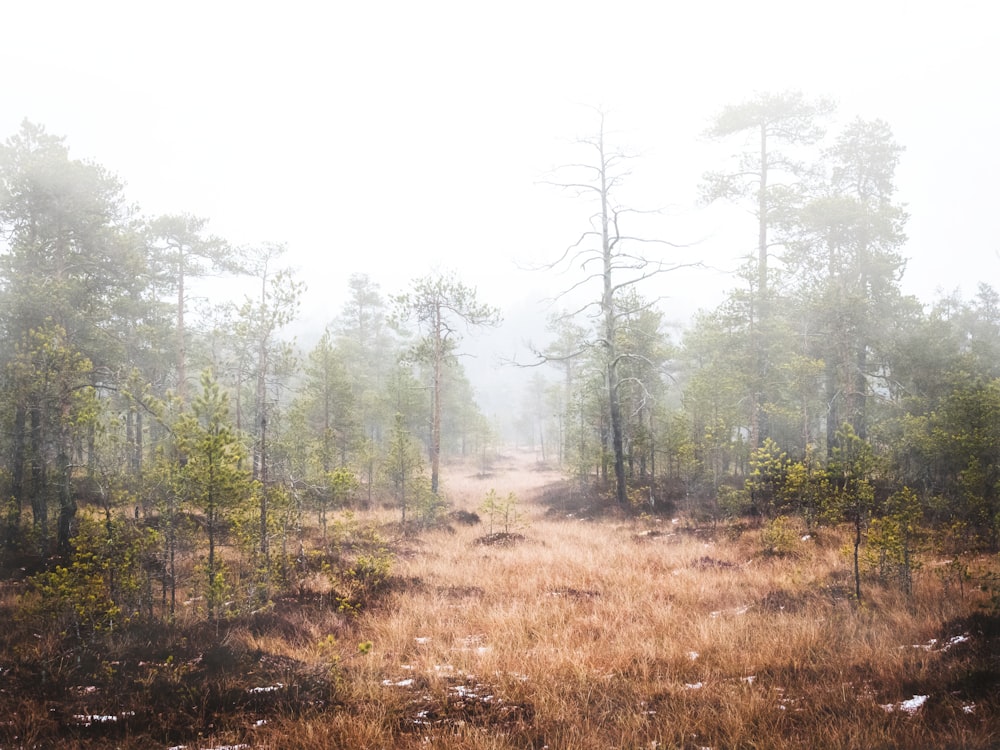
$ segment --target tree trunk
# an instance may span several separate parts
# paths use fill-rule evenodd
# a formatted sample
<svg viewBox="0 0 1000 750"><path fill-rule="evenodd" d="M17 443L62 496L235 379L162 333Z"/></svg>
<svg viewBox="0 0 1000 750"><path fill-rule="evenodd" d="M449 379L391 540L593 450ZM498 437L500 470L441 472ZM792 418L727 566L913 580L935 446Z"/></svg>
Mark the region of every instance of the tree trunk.
<svg viewBox="0 0 1000 750"><path fill-rule="evenodd" d="M431 491L434 495L438 495L439 481L441 438L441 396L442 374L444 355L444 342L441 336L443 321L439 305L434 312L435 317L434 326L434 342L432 402L431 443L430 449L431 467Z"/></svg>
<svg viewBox="0 0 1000 750"><path fill-rule="evenodd" d="M38 535L38 539L41 550L45 551L48 541L48 503L46 481L46 473L43 453L42 416L39 406L32 406L30 412L30 452L31 474L31 489L30 493L33 519L33 524Z"/></svg>
<svg viewBox="0 0 1000 750"><path fill-rule="evenodd" d="M625 469L622 420L619 396L618 364L616 344L617 324L612 276L613 269L612 256L613 247L609 232L609 217L607 173L602 128L599 152L601 162L600 175L600 186L602 233L603 285L602 307L604 315L604 343L607 360L607 379L609 414L616 489L616 500L621 507L627 505L627 491Z"/></svg>
<svg viewBox="0 0 1000 750"><path fill-rule="evenodd" d="M64 451L59 457L60 482L59 501L59 513L57 533L57 550L60 555L67 556L71 551L70 539L72 535L72 524L77 512L77 506L71 492L71 478L72 466L68 452Z"/></svg>
<svg viewBox="0 0 1000 750"><path fill-rule="evenodd" d="M25 435L26 413L24 406L19 404L15 407L14 422L14 431L12 437L11 460L11 494L10 503L6 517L6 527L4 544L7 549L12 549L15 544L20 526L23 505L24 481Z"/></svg>

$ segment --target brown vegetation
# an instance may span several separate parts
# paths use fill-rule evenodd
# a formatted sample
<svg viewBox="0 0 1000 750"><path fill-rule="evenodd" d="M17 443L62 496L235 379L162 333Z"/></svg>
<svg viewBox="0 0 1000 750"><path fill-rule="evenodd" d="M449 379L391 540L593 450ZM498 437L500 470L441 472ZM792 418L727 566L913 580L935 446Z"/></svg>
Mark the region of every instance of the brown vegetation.
<svg viewBox="0 0 1000 750"><path fill-rule="evenodd" d="M852 599L848 532L832 527L798 540L788 554L770 554L759 529L696 529L683 518L611 515L583 520L567 506L554 513L531 501L531 486L558 477L511 464L486 478L447 470L443 486L458 510L473 512L488 489L518 493L525 518L506 544L483 544L484 525L452 524L397 539L391 578L359 593L355 606L344 612L306 584L264 608L211 622L186 611L171 625L133 627L103 634L83 646L16 615L23 581L0 588L0 710L0 748L63 747L186 748L538 748L992 748L1000 744L1000 618L974 586L958 591L929 559L917 574L912 594L871 584L862 607ZM370 519L387 525L396 514L371 510Z"/></svg>

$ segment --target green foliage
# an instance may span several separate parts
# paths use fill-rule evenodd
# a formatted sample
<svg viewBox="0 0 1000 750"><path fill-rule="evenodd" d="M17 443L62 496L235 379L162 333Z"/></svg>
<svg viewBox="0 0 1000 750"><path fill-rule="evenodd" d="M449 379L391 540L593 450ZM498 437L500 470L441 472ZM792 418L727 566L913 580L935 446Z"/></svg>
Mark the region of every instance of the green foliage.
<svg viewBox="0 0 1000 750"><path fill-rule="evenodd" d="M242 465L245 454L241 441L229 425L228 398L207 370L202 376L202 392L192 404L193 413L181 416L176 429L179 450L184 458L177 470L178 488L185 501L203 513L208 541L208 553L203 572L206 583L209 615L213 615L224 598L225 584L217 549L222 533L237 508L254 498L253 486L249 473Z"/></svg>
<svg viewBox="0 0 1000 750"><path fill-rule="evenodd" d="M784 481L780 489L780 496L783 507L800 512L806 523L807 528L811 529L821 516L826 501L833 493L827 472L820 462L815 450L810 446L803 460L788 463L784 468Z"/></svg>
<svg viewBox="0 0 1000 750"><path fill-rule="evenodd" d="M746 491L749 493L753 512L757 515L770 518L780 507L783 496L782 490L784 486L787 471L788 457L771 438L767 438L759 448L751 453L749 461L749 475L745 482Z"/></svg>
<svg viewBox="0 0 1000 750"><path fill-rule="evenodd" d="M97 634L125 626L135 619L150 613L152 605L151 581L144 571L144 565L157 543L157 532L131 526L120 520L110 519L102 522L87 518L81 520L78 531L71 539L72 552L66 563L31 578L29 591L21 598L22 616L40 621L73 635L84 644Z"/></svg>
<svg viewBox="0 0 1000 750"><path fill-rule="evenodd" d="M355 614L368 605L385 590L391 580L392 556L384 551L379 553L359 555L351 566L337 574L338 592L338 609L346 613Z"/></svg>
<svg viewBox="0 0 1000 750"><path fill-rule="evenodd" d="M798 536L796 531L790 524L790 519L784 515L779 515L767 523L761 532L761 540L765 553L769 555L781 557L789 555L794 552L798 542Z"/></svg>
<svg viewBox="0 0 1000 750"><path fill-rule="evenodd" d="M449 506L448 502L444 496L431 490L431 485L429 477L421 475L416 477L411 484L412 500L412 520L416 521L421 527L428 528L435 526L442 521Z"/></svg>
<svg viewBox="0 0 1000 750"><path fill-rule="evenodd" d="M523 517L519 509L517 495L511 491L506 497L502 498L496 493L495 489L490 489L479 509L489 518L489 534L493 534L495 527L502 528L503 533L508 534L520 523Z"/></svg>
<svg viewBox="0 0 1000 750"><path fill-rule="evenodd" d="M916 557L921 541L921 524L923 513L921 505L916 495L911 489L905 487L888 498L883 514L871 521L867 533L867 550L866 561L869 567L875 570L884 582L896 582L906 593L912 593L913 572L921 566Z"/></svg>
<svg viewBox="0 0 1000 750"><path fill-rule="evenodd" d="M386 590L391 580L393 556L374 524L360 522L352 512L347 512L338 517L331 525L329 555L322 566L322 571L334 589L334 604L340 611L355 614L367 606Z"/></svg>
<svg viewBox="0 0 1000 750"><path fill-rule="evenodd" d="M824 509L825 514L833 520L845 520L851 522L854 528L853 553L852 551L856 599L861 602L861 548L864 530L876 508L875 490L872 482L876 469L876 461L871 445L859 437L850 424L845 423L837 433L837 447L828 468L834 491Z"/></svg>
<svg viewBox="0 0 1000 750"><path fill-rule="evenodd" d="M389 481L401 513L401 520L405 525L408 504L412 504L412 498L416 477L422 472L423 464L417 448L405 425L403 415L397 412L395 418L387 452L384 461L384 472Z"/></svg>
<svg viewBox="0 0 1000 750"><path fill-rule="evenodd" d="M718 505L723 514L726 518L733 519L746 515L751 511L752 506L749 493L743 488L736 488L729 485L718 486L717 495Z"/></svg>
<svg viewBox="0 0 1000 750"><path fill-rule="evenodd" d="M394 297L395 314L394 319L397 326L408 320L415 321L421 335L410 351L413 361L425 363L431 368L432 411L431 416L429 451L431 466L431 491L436 494L439 489L439 472L441 449L442 415L445 387L444 368L454 362L460 337L459 327L497 326L500 321L499 309L477 301L475 289L464 284L452 274L438 275L413 280L410 292Z"/></svg>
<svg viewBox="0 0 1000 750"><path fill-rule="evenodd" d="M326 478L334 508L342 508L348 505L352 496L357 490L360 485L357 475L345 466L326 473Z"/></svg>

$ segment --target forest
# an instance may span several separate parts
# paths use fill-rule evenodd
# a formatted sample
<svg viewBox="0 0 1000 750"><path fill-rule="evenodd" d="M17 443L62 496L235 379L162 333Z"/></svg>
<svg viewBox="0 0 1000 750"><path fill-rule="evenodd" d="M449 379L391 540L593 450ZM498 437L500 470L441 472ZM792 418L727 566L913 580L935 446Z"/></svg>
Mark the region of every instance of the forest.
<svg viewBox="0 0 1000 750"><path fill-rule="evenodd" d="M920 300L902 293L908 213L896 196L895 171L905 153L886 121L855 119L828 133L833 103L788 91L721 107L705 132L721 149L737 151L726 169L703 175L701 202L730 201L754 216L753 248L718 307L700 310L679 335L668 326L657 295L677 268L669 238L635 235L635 208L618 202L630 161L606 135L603 114L591 137L578 142L580 161L556 171L551 189L570 193L594 212L586 227L566 227L567 248L553 248L550 263L578 272L564 290L574 302L539 324L547 336L511 369L526 375L506 426L484 414L461 356L466 336L501 323L501 308L450 271L435 272L389 292L345 263L339 283L347 301L307 348L290 335L306 283L285 264L285 245L235 246L210 232L210 216L147 216L128 199L123 181L94 161L72 157L68 139L28 120L0 146L0 563L4 616L13 624L0 652L0 676L62 696L85 677L113 673L107 653L146 648L153 659L185 638L221 642L239 618L260 618L296 595L348 620L397 584L391 540L412 540L461 519L445 478L448 466L462 465L485 478L506 451L525 450L562 475L563 491L621 519L682 519L693 527L762 530L773 554L782 555L803 534L843 533L852 606L862 608L877 587L909 596L923 567L933 565L948 586L979 591L983 608L1000 611L1000 293L983 281L973 296ZM478 512L509 522L517 498L490 493ZM179 691L182 681L166 657L144 684ZM35 746L10 723L0 726L0 747ZM220 280L250 291L233 300L211 290ZM392 515L378 528L363 519L377 509ZM183 731L159 728L164 741L186 741ZM41 744L54 729L34 726Z"/></svg>

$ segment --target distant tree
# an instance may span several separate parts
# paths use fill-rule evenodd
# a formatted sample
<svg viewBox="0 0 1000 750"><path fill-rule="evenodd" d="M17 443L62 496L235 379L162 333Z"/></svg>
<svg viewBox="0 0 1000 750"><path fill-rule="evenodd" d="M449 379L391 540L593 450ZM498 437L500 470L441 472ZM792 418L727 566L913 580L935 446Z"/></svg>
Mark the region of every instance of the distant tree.
<svg viewBox="0 0 1000 750"><path fill-rule="evenodd" d="M766 424L767 391L771 365L768 356L772 300L769 258L770 249L774 241L770 233L775 224L800 202L799 184L808 172L807 165L793 154L795 148L815 144L824 133L816 122L833 111L834 104L826 100L808 101L801 92L792 91L778 94L764 93L739 104L728 105L715 117L705 133L714 140L743 135L754 140L738 156L732 171L706 173L701 195L707 203L718 199L743 200L751 204L758 226L756 274L750 281L754 295L750 334L752 346L754 384L750 434L750 448L757 448L768 435Z"/></svg>
<svg viewBox="0 0 1000 750"><path fill-rule="evenodd" d="M35 522L44 539L49 478L55 479L61 506L60 546L66 548L73 509L70 466L85 461L83 446L90 442L93 419L85 429L68 406L77 397L53 396L52 389L79 394L87 387L114 387L129 369L121 366L126 344L144 310L144 291L150 280L137 231L134 208L125 202L120 181L98 165L70 158L64 139L48 134L42 126L25 121L18 132L0 146L0 333L9 346L0 350L0 365L18 370L17 377L8 378L3 436L9 478L8 497L12 498L9 520L14 523L26 499L38 513ZM35 373L25 370L26 362L36 362L41 369ZM39 395L33 400L20 397L31 392Z"/></svg>
<svg viewBox="0 0 1000 750"><path fill-rule="evenodd" d="M598 110L599 121L597 131L593 137L580 140L578 144L588 155L583 161L561 168L560 173L566 179L552 180L549 184L595 202L596 210L590 219L591 226L554 261L546 266L549 270L560 266L579 267L586 274L585 280L575 283L561 297L590 281L600 284L600 295L575 312L590 311L593 315L599 331L577 350L580 354L589 347L600 349L609 426L608 435L614 468L616 501L623 506L628 505L623 417L621 403L621 367L625 354L620 350L620 334L626 313L622 304L630 290L650 278L689 265L653 257L643 249L650 246L677 247L663 240L637 237L624 232L626 216L636 213L617 203L617 194L627 175L624 154L608 147L605 138L605 114ZM548 352L540 352L543 362L550 358ZM567 354L552 352L553 357L564 358Z"/></svg>
<svg viewBox="0 0 1000 750"><path fill-rule="evenodd" d="M427 276L414 281L409 292L393 297L397 319L401 321L414 320L422 336L411 351L418 361L427 363L431 371L431 393L432 399L430 429L431 492L438 494L441 446L442 404L444 392L444 371L446 366L455 360L461 327L496 326L501 316L496 308L477 302L475 290L459 281L452 275Z"/></svg>
<svg viewBox="0 0 1000 750"><path fill-rule="evenodd" d="M824 154L829 173L816 194L806 202L794 221L798 228L789 232L787 262L794 272L798 295L812 322L814 352L823 358L827 420L827 452L832 455L838 425L848 421L859 438L867 438L869 395L889 370L886 350L892 321L897 319L902 302L899 283L905 263L898 251L905 239L906 212L894 202L894 175L902 149L893 139L891 131L883 121L866 122L859 119L852 122Z"/></svg>
<svg viewBox="0 0 1000 750"><path fill-rule="evenodd" d="M234 272L242 269L235 253L225 240L213 235L205 236L208 220L187 214L160 216L152 221L150 227L156 261L161 269L161 284L176 291L176 345L177 393L183 403L186 399L188 337L186 319L188 283L190 278L204 276L213 272Z"/></svg>
<svg viewBox="0 0 1000 750"><path fill-rule="evenodd" d="M269 555L268 536L268 445L269 423L277 417L277 407L271 404L270 387L294 369L291 344L279 338L280 331L295 318L304 284L295 280L290 270L274 267L286 250L285 246L270 244L247 253L245 267L260 285L258 295L247 295L234 314L234 341L238 363L236 375L237 381L237 430L244 429L242 422L242 383L248 381L252 384L252 420L250 429L253 479L260 481L260 527L259 550L266 564Z"/></svg>
<svg viewBox="0 0 1000 750"><path fill-rule="evenodd" d="M849 423L845 423L838 432L835 450L827 467L834 492L827 497L826 512L835 520L845 520L851 523L854 531L853 548L853 567L856 599L859 603L862 599L861 588L861 558L860 551L866 527L877 510L874 481L877 470L877 459L870 444L859 437Z"/></svg>
<svg viewBox="0 0 1000 750"><path fill-rule="evenodd" d="M32 330L15 346L14 357L7 369L8 381L12 387L12 395L18 405L27 414L28 448L26 457L30 468L30 494L34 526L43 550L48 536L48 505L51 482L56 487L59 509L57 532L57 547L61 554L67 553L77 506L71 485L73 444L96 416L97 403L92 385L93 367L91 362L68 344L65 331L53 322ZM16 515L8 520L8 535L14 531L19 514L19 505L15 505Z"/></svg>
<svg viewBox="0 0 1000 750"><path fill-rule="evenodd" d="M315 346L309 353L305 363L305 380L301 389L301 399L306 412L310 436L315 438L315 453L321 469L324 473L332 471L335 466L347 465L348 451L361 437L357 406L344 353L335 344L331 331L327 328Z"/></svg>
<svg viewBox="0 0 1000 750"><path fill-rule="evenodd" d="M218 554L220 539L225 523L239 505L252 497L252 481L248 472L242 468L243 446L230 425L228 396L207 370L201 377L202 391L192 403L192 412L183 415L176 428L181 459L178 473L183 495L189 504L204 514L208 545L208 554L205 570L209 616L219 615L225 585L224 566Z"/></svg>
<svg viewBox="0 0 1000 750"><path fill-rule="evenodd" d="M402 414L396 413L385 458L385 473L392 487L394 496L401 513L401 521L404 525L407 520L407 507L412 503L418 476L423 470L423 464L407 428Z"/></svg>

